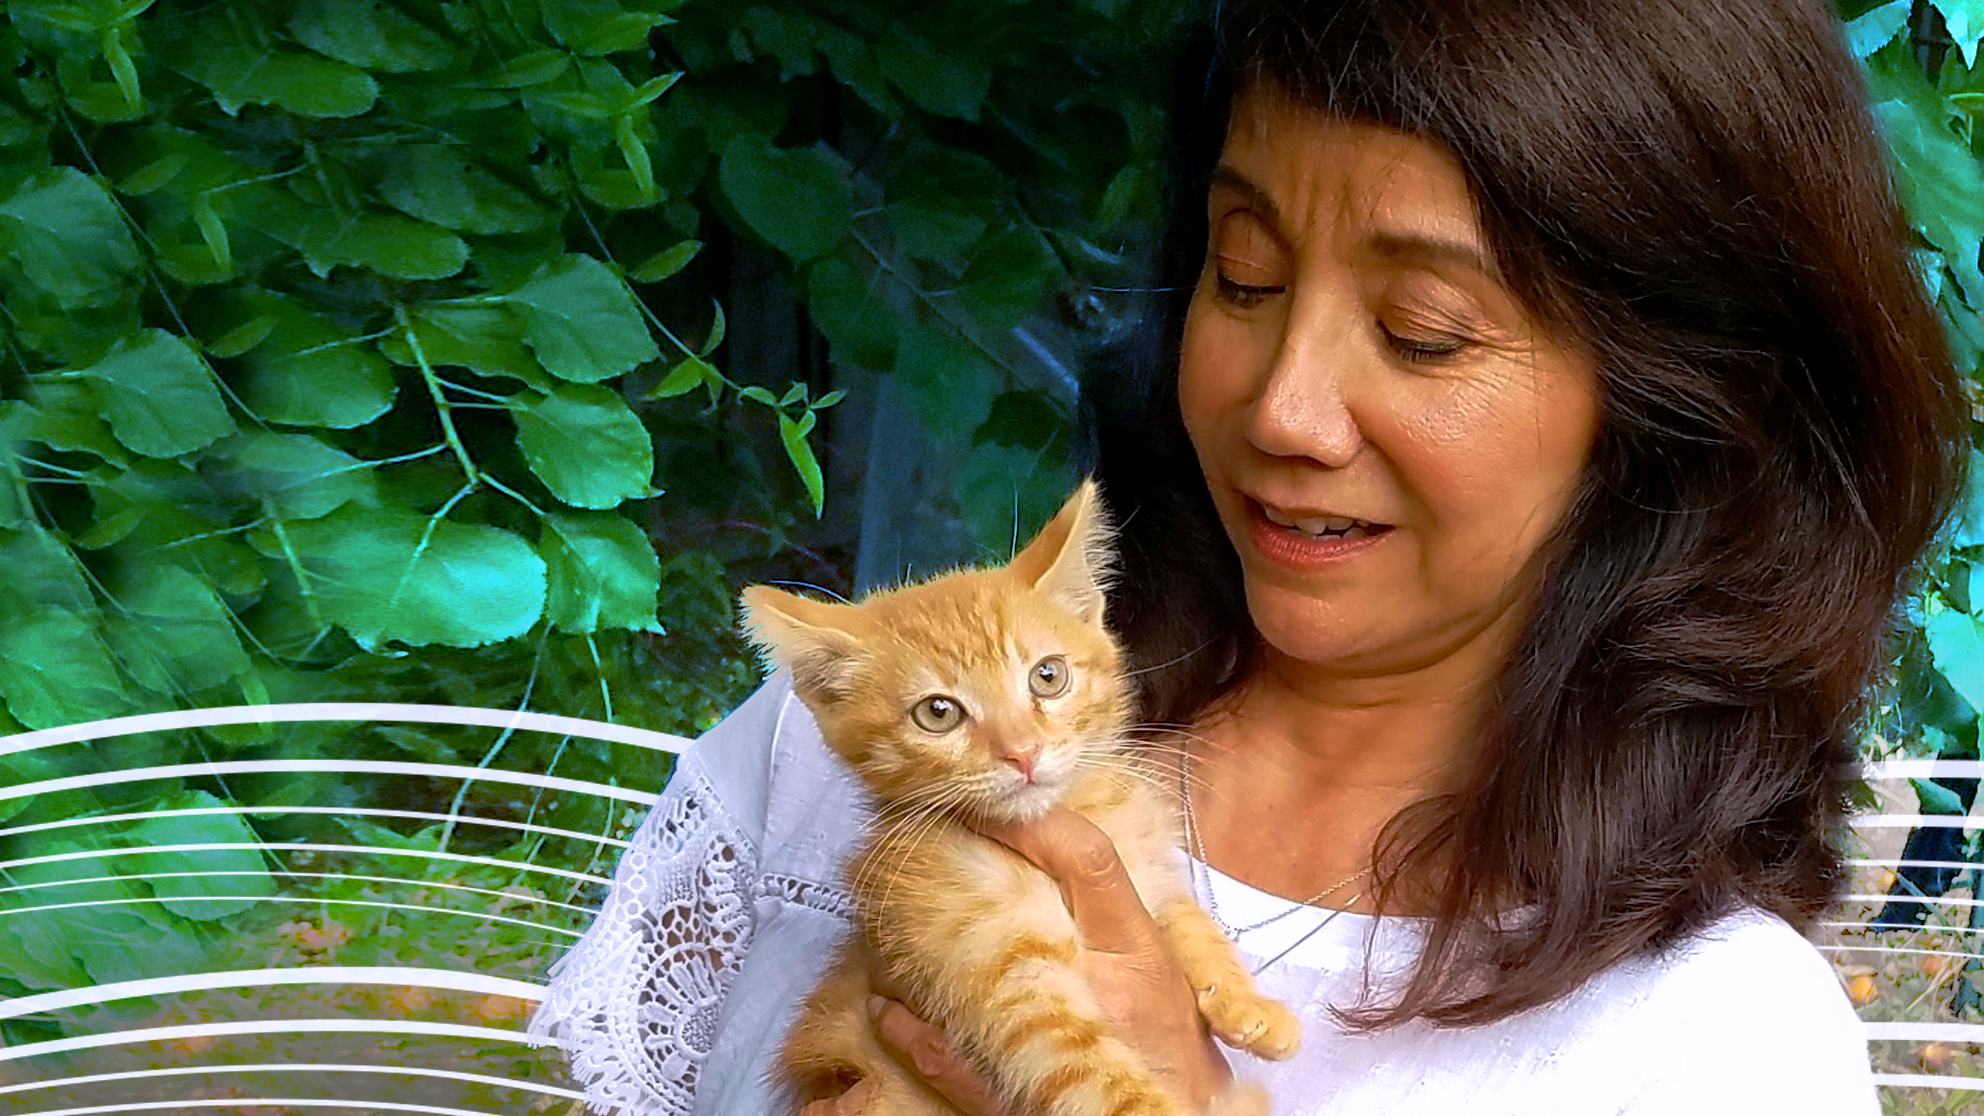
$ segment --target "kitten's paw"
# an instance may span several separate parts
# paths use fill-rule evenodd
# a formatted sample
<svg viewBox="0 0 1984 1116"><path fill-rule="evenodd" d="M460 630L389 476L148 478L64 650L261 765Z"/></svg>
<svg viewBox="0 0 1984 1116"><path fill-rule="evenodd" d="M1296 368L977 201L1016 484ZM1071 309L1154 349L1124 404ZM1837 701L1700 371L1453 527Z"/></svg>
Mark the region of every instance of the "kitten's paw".
<svg viewBox="0 0 1984 1116"><path fill-rule="evenodd" d="M1269 1116L1269 1099L1265 1090L1255 1084L1232 1081L1211 1099L1205 1110L1204 1116Z"/></svg>
<svg viewBox="0 0 1984 1116"><path fill-rule="evenodd" d="M1214 986L1197 991L1198 1006L1214 1035L1229 1046L1272 1060L1282 1060L1292 1055L1300 1043L1300 1027L1296 1017L1283 1005L1250 989L1234 989Z"/></svg>

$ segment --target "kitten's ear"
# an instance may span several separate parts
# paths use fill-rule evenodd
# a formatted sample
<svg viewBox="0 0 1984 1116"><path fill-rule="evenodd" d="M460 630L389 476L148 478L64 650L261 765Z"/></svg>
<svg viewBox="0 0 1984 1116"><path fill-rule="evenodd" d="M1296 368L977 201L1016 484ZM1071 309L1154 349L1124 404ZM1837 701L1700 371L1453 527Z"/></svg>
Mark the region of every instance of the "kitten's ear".
<svg viewBox="0 0 1984 1116"><path fill-rule="evenodd" d="M805 697L843 698L851 679L857 640L839 624L848 606L820 602L766 586L745 587L739 599L746 635L759 647L768 662L791 670L796 691Z"/></svg>
<svg viewBox="0 0 1984 1116"><path fill-rule="evenodd" d="M1106 591L1114 568L1113 531L1096 482L1086 478L1046 527L1008 566L1017 576L1087 622L1101 625Z"/></svg>

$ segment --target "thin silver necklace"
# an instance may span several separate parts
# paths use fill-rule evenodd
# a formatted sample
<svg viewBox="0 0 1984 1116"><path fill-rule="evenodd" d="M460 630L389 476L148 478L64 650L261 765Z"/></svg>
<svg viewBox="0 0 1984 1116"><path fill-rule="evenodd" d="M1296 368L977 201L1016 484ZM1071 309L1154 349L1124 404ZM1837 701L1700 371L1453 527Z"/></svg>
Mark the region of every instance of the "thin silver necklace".
<svg viewBox="0 0 1984 1116"><path fill-rule="evenodd" d="M1203 904L1217 925L1232 939L1264 928L1303 910L1312 908L1315 903L1370 875L1372 869L1368 866L1357 873L1272 916L1244 927L1236 927L1225 921L1219 909L1210 876L1211 868L1207 858L1193 804L1190 775L1191 754L1188 748L1180 751L1180 785L1186 835L1192 862L1189 868L1189 881L1195 896L1203 899ZM1321 929L1320 925L1298 941L1297 945ZM1332 912L1322 925L1327 925L1341 910ZM1352 898L1349 905L1353 905L1363 897L1361 893ZM1207 875L1201 888L1201 865Z"/></svg>

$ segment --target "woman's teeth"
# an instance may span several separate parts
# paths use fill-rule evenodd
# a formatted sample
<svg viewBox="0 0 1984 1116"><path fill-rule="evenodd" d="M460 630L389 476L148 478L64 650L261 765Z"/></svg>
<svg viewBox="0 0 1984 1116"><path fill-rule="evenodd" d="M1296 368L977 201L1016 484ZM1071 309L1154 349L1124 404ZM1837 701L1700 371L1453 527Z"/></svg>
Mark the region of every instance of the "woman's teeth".
<svg viewBox="0 0 1984 1116"><path fill-rule="evenodd" d="M1346 517L1335 517L1299 518L1291 517L1264 506L1262 510L1271 523L1317 537L1361 538L1375 533L1376 525Z"/></svg>

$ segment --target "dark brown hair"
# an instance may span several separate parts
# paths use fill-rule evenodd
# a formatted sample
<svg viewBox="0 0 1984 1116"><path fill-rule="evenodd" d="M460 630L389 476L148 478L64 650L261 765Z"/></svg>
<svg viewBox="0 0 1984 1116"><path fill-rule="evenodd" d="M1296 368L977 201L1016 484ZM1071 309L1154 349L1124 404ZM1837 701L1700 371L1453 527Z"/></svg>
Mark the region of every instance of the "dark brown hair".
<svg viewBox="0 0 1984 1116"><path fill-rule="evenodd" d="M1908 257L1909 240L1856 68L1823 7L1798 0L1234 0L1220 5L1184 83L1165 306L1144 360L1119 362L1088 385L1098 471L1122 523L1123 574L1110 611L1145 679L1149 721L1187 723L1245 678L1257 650L1235 558L1214 516L1176 408L1176 332L1205 251L1204 191L1236 90L1267 87L1330 114L1397 127L1450 149L1465 169L1506 281L1540 320L1585 343L1597 359L1604 417L1576 500L1549 550L1532 617L1481 725L1487 757L1464 792L1396 818L1378 852L1385 879L1452 864L1419 966L1395 1002L1346 1013L1357 1025L1485 1023L1565 995L1619 959L1668 942L1747 902L1803 926L1836 896L1843 870L1829 839L1844 806L1844 771L1911 566L1944 521L1962 481L1967 418L1937 316ZM1488 915L1515 903L1533 904L1537 917L1493 930Z"/></svg>

